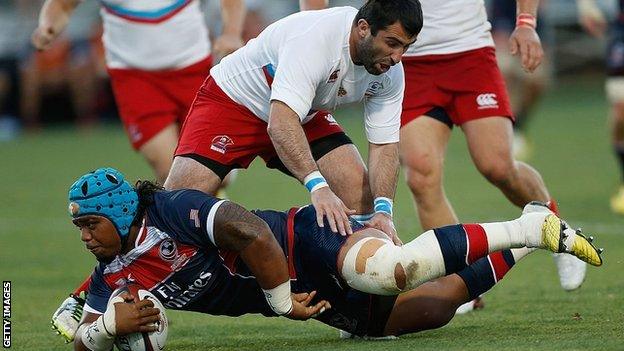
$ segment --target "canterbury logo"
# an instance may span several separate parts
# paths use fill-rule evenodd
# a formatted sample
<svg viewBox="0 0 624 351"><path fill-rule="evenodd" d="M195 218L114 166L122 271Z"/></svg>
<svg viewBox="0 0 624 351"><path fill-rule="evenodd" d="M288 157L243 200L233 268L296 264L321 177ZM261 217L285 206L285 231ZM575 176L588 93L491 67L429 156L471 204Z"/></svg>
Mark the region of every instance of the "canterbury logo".
<svg viewBox="0 0 624 351"><path fill-rule="evenodd" d="M476 101L479 106L479 109L492 108L496 108L498 107L498 103L496 99L496 94L492 93L484 93L486 94L481 94L477 96Z"/></svg>

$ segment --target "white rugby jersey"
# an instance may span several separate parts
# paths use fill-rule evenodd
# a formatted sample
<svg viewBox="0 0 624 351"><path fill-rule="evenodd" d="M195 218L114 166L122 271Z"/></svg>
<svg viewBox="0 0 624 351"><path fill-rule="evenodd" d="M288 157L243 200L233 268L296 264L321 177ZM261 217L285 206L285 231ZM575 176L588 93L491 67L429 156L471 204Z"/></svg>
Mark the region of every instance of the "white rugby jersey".
<svg viewBox="0 0 624 351"><path fill-rule="evenodd" d="M210 45L207 29L202 11L198 0L99 0L102 6L101 12L104 28L103 41L106 51L106 58L107 66L111 68L133 68L145 70L157 70L183 68L206 58L210 52Z"/></svg>
<svg viewBox="0 0 624 351"><path fill-rule="evenodd" d="M268 121L270 100L278 100L286 104L297 113L302 123L306 123L314 110L333 110L340 105L363 101L365 108L365 130L369 142L380 144L398 142L404 85L403 69L401 63L391 67L386 73L376 76L368 73L364 67L354 65L349 54L349 35L357 10L351 7L336 7L318 11L308 11L296 13L271 24L255 39L248 42L246 46L227 56L211 70L211 75L222 90L234 101L246 107L262 120Z"/></svg>
<svg viewBox="0 0 624 351"><path fill-rule="evenodd" d="M418 56L456 53L489 46L495 46L490 32L491 26L487 19L486 9L483 0L421 0L424 24L416 42L412 44L404 56Z"/></svg>

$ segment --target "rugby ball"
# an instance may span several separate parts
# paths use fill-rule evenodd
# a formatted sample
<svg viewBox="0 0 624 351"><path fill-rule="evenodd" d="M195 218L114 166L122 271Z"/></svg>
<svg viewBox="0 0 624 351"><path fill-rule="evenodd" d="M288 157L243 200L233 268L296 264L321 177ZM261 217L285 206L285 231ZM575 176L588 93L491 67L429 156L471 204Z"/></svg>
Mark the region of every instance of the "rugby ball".
<svg viewBox="0 0 624 351"><path fill-rule="evenodd" d="M154 304L154 306L160 310L160 319L156 324L159 330L152 332L138 332L126 335L116 337L115 342L116 347L122 351L159 351L165 348L168 332L168 321L165 313L165 309L161 302L150 292L139 285L134 283L129 284L119 288L112 293L111 298L125 292L130 293L134 298L136 302L145 299L150 299Z"/></svg>

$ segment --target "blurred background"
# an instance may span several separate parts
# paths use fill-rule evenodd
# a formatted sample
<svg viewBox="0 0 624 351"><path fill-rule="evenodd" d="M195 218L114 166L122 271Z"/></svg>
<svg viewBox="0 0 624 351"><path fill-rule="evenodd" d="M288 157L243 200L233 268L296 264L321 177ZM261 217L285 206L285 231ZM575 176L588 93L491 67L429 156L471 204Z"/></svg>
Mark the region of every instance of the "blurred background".
<svg viewBox="0 0 624 351"><path fill-rule="evenodd" d="M590 37L579 24L576 3L571 0L544 0L538 21L547 59L538 72L530 76L517 70L517 58L507 58L507 39L514 24L501 21L500 10L487 0L501 67L506 76L516 115L520 118L514 149L517 155L539 169L565 218L598 238L598 245L606 247L604 268L589 268L584 287L566 294L560 288L550 255L536 253L524 261L487 295L488 307L482 312L458 317L444 329L405 337L395 343L371 345L376 349L462 350L511 349L621 350L624 331L624 249L622 216L611 212L609 199L622 183L612 148L608 123L609 107L604 90L607 37ZM72 289L89 274L95 262L78 239L78 234L67 216L67 188L77 176L97 167L114 166L126 174L129 179L153 179L152 171L140 155L132 150L118 117L104 62L98 1L86 0L79 6L62 38L47 52L37 52L30 46L30 35L35 27L42 0L0 0L0 221L0 270L3 280L13 281L13 312L14 348L20 350L65 350L69 348L48 329L51 314ZM237 319L171 312L170 348L174 350L225 350L362 349L361 343L338 341L336 331L315 322L293 324L283 319L263 319L253 316ZM444 178L446 191L461 221L480 222L518 217L518 210L479 174L470 160L462 133L456 127L449 145ZM297 182L256 162L227 189L230 198L250 208L284 209L309 202L309 193ZM250 0L244 35L246 40L254 37L268 24L298 10L298 0ZM395 223L404 242L421 233L409 190L400 174L395 205ZM367 148L362 126L362 110L357 106L338 110L335 115L365 157ZM202 1L212 38L217 36L220 27L219 0ZM596 1L608 19L616 15L616 0ZM330 1L330 6L349 5L358 7L363 1ZM476 331L486 325L490 335L502 336L494 342Z"/></svg>

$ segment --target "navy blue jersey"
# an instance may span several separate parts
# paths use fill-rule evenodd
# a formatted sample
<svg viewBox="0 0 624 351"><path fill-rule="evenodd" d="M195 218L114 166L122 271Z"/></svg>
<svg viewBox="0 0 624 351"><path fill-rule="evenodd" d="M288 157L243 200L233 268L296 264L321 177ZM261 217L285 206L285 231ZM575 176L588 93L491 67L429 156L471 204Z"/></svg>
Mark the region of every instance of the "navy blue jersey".
<svg viewBox="0 0 624 351"><path fill-rule="evenodd" d="M237 316L248 313L260 313L266 316L275 316L265 299L263 292L248 268L236 253L220 250L215 245L212 231L215 213L223 201L194 190L160 191L154 195L154 203L148 208L144 224L137 239L135 248L107 264L101 262L93 273L85 311L103 313L113 290L132 281L151 291L167 308L193 311L217 315ZM293 293L317 291L316 301L326 298L332 305L332 309L317 318L323 322L358 335L381 335L395 298L374 296L351 289L341 278L336 266L337 255L346 238L331 232L327 223L323 229L317 225L315 209L311 206L286 212L272 211L253 211L256 215L267 223L287 258ZM358 223L352 222L353 231L362 228Z"/></svg>

